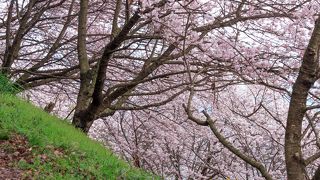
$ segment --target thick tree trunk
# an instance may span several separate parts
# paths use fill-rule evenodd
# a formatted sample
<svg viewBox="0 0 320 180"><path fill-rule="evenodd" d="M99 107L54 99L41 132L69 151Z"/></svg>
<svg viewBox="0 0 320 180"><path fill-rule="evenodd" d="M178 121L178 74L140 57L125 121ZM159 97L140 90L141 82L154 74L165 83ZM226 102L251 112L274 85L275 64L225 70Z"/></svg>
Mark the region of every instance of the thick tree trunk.
<svg viewBox="0 0 320 180"><path fill-rule="evenodd" d="M122 42L126 40L126 38L132 27L139 21L140 17L138 10L132 17L124 26L120 32L106 45L104 52L101 58L97 64L97 67L91 68L89 64L86 46L87 28L88 0L80 0L80 7L78 23L78 39L77 46L80 69L80 87L77 99L77 103L73 120L73 125L81 130L86 133L88 132L94 120L99 117L100 113L110 105L109 101L104 99L103 91L105 83L106 75L106 70L108 66L108 63L113 53L117 48L121 46ZM131 88L127 88L126 91L127 91ZM118 16L117 14L114 16Z"/></svg>
<svg viewBox="0 0 320 180"><path fill-rule="evenodd" d="M318 19L315 26L313 33L308 46L305 52L299 74L297 79L293 86L292 94L288 113L286 130L285 137L285 153L287 172L287 178L291 180L303 180L307 178L304 161L302 157L301 142L302 135L301 132L302 128L302 124L306 109L306 103L309 91L311 87L317 79L319 61L318 57L320 41L320 24Z"/></svg>
<svg viewBox="0 0 320 180"><path fill-rule="evenodd" d="M93 122L95 119L95 118L90 112L90 114L85 111L81 111L76 114L75 114L72 122L74 126L82 131L87 134L89 132L91 125L92 127Z"/></svg>
<svg viewBox="0 0 320 180"><path fill-rule="evenodd" d="M96 106L95 104L91 104L85 109L76 111L72 122L75 127L81 129L84 133L88 133L90 128L95 120L99 117L99 115L103 112L104 108L103 106Z"/></svg>
<svg viewBox="0 0 320 180"><path fill-rule="evenodd" d="M77 99L77 103L75 109L75 111L72 123L75 127L81 129L84 133L88 133L88 132L90 128L97 116L98 107L92 107L91 103L93 88L92 84L90 82L92 78L93 80L93 74L92 76L89 70L86 74L82 74L80 78L81 82L79 91Z"/></svg>
<svg viewBox="0 0 320 180"><path fill-rule="evenodd" d="M93 76L91 74L87 53L86 47L87 27L88 0L80 0L80 8L78 22L78 40L77 44L78 56L80 68L80 87L77 99L77 104L76 104L74 117L72 123L75 127L80 129L87 134L94 118L92 112L88 113L88 108L90 104L93 88L91 81L93 80Z"/></svg>
<svg viewBox="0 0 320 180"><path fill-rule="evenodd" d="M287 121L286 131L285 138L285 153L286 163L287 169L288 179L297 180L301 180L305 179L305 165L301 162L303 162L302 158L301 145L300 146L301 137L302 121L304 116L306 105L306 101L309 90L311 86L311 82L305 82L299 77L293 88Z"/></svg>

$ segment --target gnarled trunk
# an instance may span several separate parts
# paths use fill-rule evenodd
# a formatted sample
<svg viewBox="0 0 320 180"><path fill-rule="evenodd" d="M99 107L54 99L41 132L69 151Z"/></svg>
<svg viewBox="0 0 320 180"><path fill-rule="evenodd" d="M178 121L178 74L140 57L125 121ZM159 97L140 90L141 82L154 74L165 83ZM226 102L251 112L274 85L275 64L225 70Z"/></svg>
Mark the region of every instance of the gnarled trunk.
<svg viewBox="0 0 320 180"><path fill-rule="evenodd" d="M313 33L308 46L303 57L302 64L299 73L298 77L293 86L292 94L288 113L286 130L285 137L285 154L287 173L287 178L291 180L302 180L307 179L305 172L305 164L302 157L301 142L302 133L301 135L302 125L303 120L306 110L306 104L308 93L310 89L314 83L318 78L319 59L320 31L320 20L318 19L315 26Z"/></svg>
<svg viewBox="0 0 320 180"><path fill-rule="evenodd" d="M89 132L90 128L92 125L95 119L95 117L87 113L87 111L81 111L76 114L75 114L72 122L75 127L80 129L82 131L87 134Z"/></svg>

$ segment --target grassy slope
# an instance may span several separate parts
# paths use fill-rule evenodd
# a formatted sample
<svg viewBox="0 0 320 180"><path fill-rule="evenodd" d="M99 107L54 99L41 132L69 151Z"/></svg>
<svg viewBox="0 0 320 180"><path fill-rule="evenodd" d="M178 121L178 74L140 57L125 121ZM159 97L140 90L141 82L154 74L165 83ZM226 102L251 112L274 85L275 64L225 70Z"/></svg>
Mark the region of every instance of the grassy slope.
<svg viewBox="0 0 320 180"><path fill-rule="evenodd" d="M32 175L42 179L80 179L92 177L99 179L155 179L152 175L137 169L131 167L123 161L114 156L109 150L107 150L99 143L89 139L86 135L77 130L67 123L53 116L49 115L40 109L35 107L29 103L23 101L12 95L4 94L0 94L0 131L16 132L27 137L30 144L33 148L33 152L36 158L34 163L21 162L17 163L18 167L29 171L33 171ZM56 148L62 149L64 155L58 157L54 152ZM41 161L40 154L45 154L47 161Z"/></svg>

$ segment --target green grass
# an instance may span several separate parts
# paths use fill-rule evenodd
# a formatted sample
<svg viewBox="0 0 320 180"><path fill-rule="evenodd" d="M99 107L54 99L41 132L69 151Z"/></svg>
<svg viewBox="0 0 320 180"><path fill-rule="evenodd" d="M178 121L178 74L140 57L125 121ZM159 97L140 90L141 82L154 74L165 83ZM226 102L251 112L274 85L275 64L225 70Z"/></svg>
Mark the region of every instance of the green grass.
<svg viewBox="0 0 320 180"><path fill-rule="evenodd" d="M8 80L6 76L2 74L0 74L0 93L4 93L15 94L22 91L22 88L18 85L13 83L9 80Z"/></svg>
<svg viewBox="0 0 320 180"><path fill-rule="evenodd" d="M33 178L38 179L92 179L90 178L102 179L160 179L159 178L143 171L132 167L123 161L119 159L99 143L88 138L85 134L74 128L68 123L46 113L40 109L14 96L7 93L0 93L0 138L4 139L8 138L7 132L12 132L20 134L26 137L33 149L32 152L35 158L32 164L22 161L17 163L18 167L25 170L32 171ZM61 155L56 155L57 150L63 153ZM42 156L46 156L44 161Z"/></svg>

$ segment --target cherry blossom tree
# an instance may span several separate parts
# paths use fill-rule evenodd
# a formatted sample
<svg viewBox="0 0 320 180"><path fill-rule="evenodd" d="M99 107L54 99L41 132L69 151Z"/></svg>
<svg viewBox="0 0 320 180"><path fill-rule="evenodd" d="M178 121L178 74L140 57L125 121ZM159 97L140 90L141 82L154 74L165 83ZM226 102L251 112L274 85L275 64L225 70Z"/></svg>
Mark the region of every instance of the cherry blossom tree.
<svg viewBox="0 0 320 180"><path fill-rule="evenodd" d="M137 167L144 168L168 178L185 179L235 178L240 179L318 179L320 172L318 165L319 150L318 123L319 119L318 46L318 14L320 6L318 1L270 0L263 1L177 0L87 0L75 1L71 0L51 1L29 0L30 1L2 0L0 29L1 71L22 87L33 101L45 106L48 101L56 103L53 112L70 119L75 126L94 137L102 140L117 153Z"/></svg>
<svg viewBox="0 0 320 180"><path fill-rule="evenodd" d="M191 83L190 79L186 78L191 71L198 71L198 73L205 73L209 70L204 66L211 62L215 61L219 58L222 63L222 68L231 69L226 64L234 59L237 54L233 51L218 52L222 57L215 57L210 54L204 53L206 47L217 45L217 48L229 48L236 37L228 37L228 28L242 23L247 24L252 21L261 21L267 18L276 18L289 17L288 13L283 13L266 11L258 8L254 13L250 12L245 16L241 16L241 13L247 12L249 7L256 5L250 3L247 8L243 2L227 10L223 8L222 14L217 18L210 22L204 24L206 11L211 8L209 12L214 14L214 7L221 2L199 2L195 1L185 2L155 1L151 3L148 1L135 1L135 4L126 2L124 10L125 15L123 20L119 19L121 12L121 1L116 1L120 4L115 4L116 9L113 14L113 18L110 41L104 47L96 64L90 66L86 44L87 21L88 5L89 1L82 1L80 8L79 24L78 31L78 53L80 64L81 74L81 84L79 93L73 122L75 126L80 128L87 133L94 120L100 117L111 115L118 109L133 109L136 107L122 107L130 96L137 88L152 80L156 79L157 75L153 76L156 72L160 72L165 65L173 67L185 75L181 81ZM119 84L105 86L108 70L112 61L119 62L119 59L112 58L118 54L123 57L126 52L132 53L131 48L135 48L134 53L135 57L130 56L132 63L135 60L140 62L135 63L135 74L131 74ZM151 47L147 49L147 52L140 51L139 46ZM210 42L210 38L217 35L220 40ZM250 66L246 64L242 71L250 71ZM138 54L144 54L147 53L147 58L141 58ZM245 50L249 48L241 44L239 48ZM203 79L199 79L193 82L203 82ZM200 60L199 56L209 56ZM175 64L180 64L181 68L172 65ZM128 61L122 57L121 62ZM222 34L218 31L225 31L226 34ZM245 52L247 54L252 53L250 50ZM119 23L123 24L119 30ZM141 36L141 32L148 35ZM150 42L146 46L143 44ZM291 8L295 9L295 5Z"/></svg>
<svg viewBox="0 0 320 180"><path fill-rule="evenodd" d="M253 104L253 110L247 114L243 110L239 112L239 107L231 108L228 113L234 114L233 119L251 121L245 126L256 130L260 128L270 134L274 133L282 127L285 128L283 119L274 115L278 110L271 107L263 103L265 101L270 102L269 98L273 96L278 98L282 96L290 97L291 93L287 88L291 86L292 80L295 76L299 63L296 63L308 39L297 39L284 38L280 36L288 36L297 37L305 34L312 25L313 20L310 5L298 4L292 3L290 8L285 8L288 12L274 13L271 16L258 14L263 10L251 3L250 15L255 14L253 21L257 21L258 26L253 26L250 17L239 16L240 11L244 4L240 3L235 10L239 10L234 24L225 24L232 29L227 29L225 26L217 25L213 29L209 29L199 49L193 47L189 53L183 51L182 56L174 58L178 59L180 58L185 62L187 81L189 80L189 88L191 88L192 96L195 91L202 91L191 86L194 82L205 77L211 77L210 89L215 89L214 93L218 94L219 88L225 87L233 84L245 92L245 88L240 88L245 84L261 84L256 87L261 93L260 87L265 88L275 92L270 94L259 103ZM260 144L255 141L250 142L248 146L243 147L247 153L251 153L249 156L243 153L237 148L233 146L228 146L228 142L223 137L215 133L219 140L225 147L245 161L245 165L250 165L260 170L255 176L263 176L268 179L275 177L281 177L285 171L282 151L283 143L279 142L283 133L278 134L277 140L271 136L269 146L259 145L255 148L250 147L251 143ZM258 122L256 128L252 128L252 122L256 121L252 118L262 108L264 113L258 116L265 118L272 118L277 124L269 124L268 128L262 127L266 122ZM222 75L219 76L210 74L206 71L194 71L199 67L194 67L191 59L200 60L201 63L206 62L206 67L211 67ZM301 24L307 30L299 30L292 32L292 26L301 27L296 23L303 20L298 17L310 9L309 16L307 16L305 24ZM187 42L183 39L181 40L176 36L179 32L173 34L167 33L165 37L166 39L184 47ZM194 99L190 98L188 105L186 108L189 118L202 125L210 125L206 122L203 122L192 116L189 109ZM133 152L131 156L137 166L142 166L137 161L137 152ZM220 36L211 31L215 30L219 28L224 29L224 33ZM259 157L265 159L263 163L254 160L258 149ZM212 43L209 38L218 36L221 41ZM264 18L270 18L273 20L266 26L259 24L267 22ZM208 80L205 85L201 86L203 91L208 90ZM206 48L207 52L201 51L201 46L207 43ZM266 165L275 167L274 173L270 168L266 169ZM122 107L123 110L133 110L133 107ZM271 154L265 154L261 149L269 150ZM275 165L277 159L282 159L279 165ZM218 45L216 50L211 47L215 43ZM243 103L242 107L250 107L247 103ZM298 18L293 24L288 21ZM292 39L295 46L289 46L289 45ZM208 63L203 56L213 61ZM289 103L284 101L280 106L284 106ZM279 113L285 116L285 110ZM232 27L238 23L241 24L237 27ZM267 136L261 133L262 139ZM276 151L275 144L280 146ZM256 174L251 172L247 177ZM236 104L236 102L232 102L228 106ZM213 132L219 132L215 129L211 128ZM223 113L216 117L222 118ZM183 16L179 14L175 19ZM230 129L231 133L236 127ZM289 49L291 54L286 54ZM278 9L277 4L273 8ZM220 66L214 66L216 62ZM241 132L240 130L239 136L243 136ZM180 35L184 32L182 28ZM272 37L276 39L271 42ZM219 20L221 24L224 20ZM189 57L191 51L192 58ZM216 107L220 109L222 105ZM243 18L245 20L236 20ZM308 17L312 18L307 21ZM174 26L179 27L176 23ZM203 29L198 27L197 30ZM287 34L287 30L291 31ZM273 131L269 130L273 127ZM178 173L174 173L179 177Z"/></svg>
<svg viewBox="0 0 320 180"><path fill-rule="evenodd" d="M12 0L1 2L2 6L6 8L1 12L4 18L0 26L1 30L2 53L1 58L2 63L1 68L1 72L9 77L14 77L24 89L27 89L49 83L54 76L53 72L57 73L54 69L61 69L61 67L66 67L66 61L62 61L69 58L70 54L66 53L66 48L72 39L72 37L65 35L68 33L69 27L75 19L75 17L73 13L74 1L68 1L64 0L58 1L39 1L35 0L27 1L21 1ZM60 75L56 74L56 80Z"/></svg>

